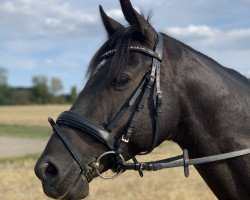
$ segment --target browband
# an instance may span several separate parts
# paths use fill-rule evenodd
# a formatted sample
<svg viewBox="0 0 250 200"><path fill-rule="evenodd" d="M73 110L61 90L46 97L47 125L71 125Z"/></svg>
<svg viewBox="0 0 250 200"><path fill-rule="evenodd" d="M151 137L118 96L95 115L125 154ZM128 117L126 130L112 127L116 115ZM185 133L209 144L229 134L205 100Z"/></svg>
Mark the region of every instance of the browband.
<svg viewBox="0 0 250 200"><path fill-rule="evenodd" d="M111 149L109 150L113 150L115 141L113 137L102 127L92 122L83 116L80 115L71 111L64 111L64 112L60 114L56 122L57 124L62 125L66 125L77 129L85 132L93 136L100 141L101 141L105 144Z"/></svg>
<svg viewBox="0 0 250 200"><path fill-rule="evenodd" d="M133 52L140 52L150 56L159 60L160 62L162 59L162 54L161 54L146 47L142 46L131 46L127 48L129 49L129 50ZM117 50L116 49L112 49L108 51L101 55L102 60L103 59L107 57L111 56L115 54Z"/></svg>

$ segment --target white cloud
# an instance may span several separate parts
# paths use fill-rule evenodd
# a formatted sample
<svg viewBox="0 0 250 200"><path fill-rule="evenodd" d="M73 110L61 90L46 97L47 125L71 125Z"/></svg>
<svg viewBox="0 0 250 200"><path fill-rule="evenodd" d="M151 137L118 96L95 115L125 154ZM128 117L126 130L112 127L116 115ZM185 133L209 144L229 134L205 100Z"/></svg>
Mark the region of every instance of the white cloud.
<svg viewBox="0 0 250 200"><path fill-rule="evenodd" d="M113 18L115 19L119 19L124 18L124 16L121 9L114 9L107 11L107 15L108 15Z"/></svg>
<svg viewBox="0 0 250 200"><path fill-rule="evenodd" d="M178 37L178 36L183 37L190 37L190 36L194 37L196 36L204 38L213 38L221 31L216 30L204 25L198 26L192 25L190 25L186 27L171 27L166 29L166 31L171 33Z"/></svg>
<svg viewBox="0 0 250 200"><path fill-rule="evenodd" d="M36 60L33 58L28 57L24 56L20 56L13 54L6 53L2 53L0 54L1 66L7 67L7 70L12 69L17 69L30 70L34 70L36 68L37 64Z"/></svg>
<svg viewBox="0 0 250 200"><path fill-rule="evenodd" d="M46 58L44 62L46 66L54 66L55 65L55 61L53 59L49 59L49 57L47 60Z"/></svg>
<svg viewBox="0 0 250 200"><path fill-rule="evenodd" d="M30 54L39 53L51 50L53 48L55 48L56 44L49 40L43 39L25 39L19 38L17 39L9 40L1 42L0 44L0 48L4 49L4 51L9 53L12 54L16 54L20 55L25 54Z"/></svg>
<svg viewBox="0 0 250 200"><path fill-rule="evenodd" d="M249 69L246 73L247 77L249 77L250 79L250 71Z"/></svg>
<svg viewBox="0 0 250 200"><path fill-rule="evenodd" d="M16 12L16 8L13 4L12 2L7 1L5 2L1 5L1 9L6 12L8 13L12 13Z"/></svg>
<svg viewBox="0 0 250 200"><path fill-rule="evenodd" d="M233 30L228 33L228 37L229 36L233 38L244 37L249 38L250 36L250 28L246 29L241 29Z"/></svg>
<svg viewBox="0 0 250 200"><path fill-rule="evenodd" d="M156 0L158 1L154 0L138 0L138 4L139 3L142 5L147 4L162 5L163 3L167 3L166 2L165 0Z"/></svg>
<svg viewBox="0 0 250 200"><path fill-rule="evenodd" d="M74 8L67 3L65 3L61 0L42 0L44 1L36 0L15 0L14 3L9 1L5 1L0 4L0 16L1 20L0 23L1 29L3 28L6 30L0 32L2 34L9 35L9 33L16 35L41 35L45 36L50 35L57 35L76 34L83 31L83 29L88 29L90 24L91 25L97 22L97 16L80 11L76 8Z"/></svg>
<svg viewBox="0 0 250 200"><path fill-rule="evenodd" d="M47 25L53 28L56 27L60 26L62 24L62 20L61 19L51 18L47 18L45 21L46 25Z"/></svg>
<svg viewBox="0 0 250 200"><path fill-rule="evenodd" d="M246 64L246 62L250 57L250 28L242 29L244 28L228 30L223 30L204 25L197 26L195 25L189 25L183 27L179 26L165 28L165 32L168 34L180 40L189 45L195 49L205 54L214 59L218 62L227 67L233 68L245 75L249 77L250 73L249 69Z"/></svg>
<svg viewBox="0 0 250 200"><path fill-rule="evenodd" d="M121 9L112 9L107 11L107 15L115 19L115 20L124 19L124 15ZM134 9L138 12L140 13L140 9L136 6L134 6Z"/></svg>
<svg viewBox="0 0 250 200"><path fill-rule="evenodd" d="M222 48L226 50L226 48L249 49L250 49L250 28L242 29L235 29L227 31L219 30L221 29L214 28L204 25L197 26L195 25L189 25L185 27L169 27L165 29L165 32L192 45L203 47L216 49L220 49Z"/></svg>

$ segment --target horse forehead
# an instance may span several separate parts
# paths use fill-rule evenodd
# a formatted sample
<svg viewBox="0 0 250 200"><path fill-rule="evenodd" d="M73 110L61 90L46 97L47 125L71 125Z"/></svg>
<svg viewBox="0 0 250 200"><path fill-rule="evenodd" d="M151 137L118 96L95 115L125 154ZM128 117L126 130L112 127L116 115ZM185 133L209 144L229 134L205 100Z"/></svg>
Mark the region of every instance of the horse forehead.
<svg viewBox="0 0 250 200"><path fill-rule="evenodd" d="M98 65L94 71L92 75L93 76L99 72L99 69L100 71L105 64L106 64L107 60L108 59L103 59Z"/></svg>
<svg viewBox="0 0 250 200"><path fill-rule="evenodd" d="M129 54L126 62L121 62L120 64L119 59L117 62L113 63L113 57L107 58L104 59L100 61L90 78L94 78L91 80L95 82L100 79L101 80L96 82L100 85L100 81L105 79L107 80L111 80L119 75L124 74L128 75L131 77L136 78L138 70L144 73L145 73L144 68L146 69L150 64L150 62L151 58L143 55L137 52L128 52ZM144 63L143 65L141 64Z"/></svg>

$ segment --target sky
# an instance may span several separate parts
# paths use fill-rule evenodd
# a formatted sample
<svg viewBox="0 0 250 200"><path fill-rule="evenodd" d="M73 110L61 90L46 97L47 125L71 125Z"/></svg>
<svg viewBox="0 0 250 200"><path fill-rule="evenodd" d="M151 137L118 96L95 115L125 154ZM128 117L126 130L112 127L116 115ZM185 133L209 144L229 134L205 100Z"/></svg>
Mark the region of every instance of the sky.
<svg viewBox="0 0 250 200"><path fill-rule="evenodd" d="M109 15L125 25L128 25L122 14L118 0L41 0L0 0L0 66L6 68L8 72L8 81L9 85L27 87L31 86L32 82L32 77L38 75L44 75L49 78L53 77L57 77L61 79L64 85L64 92L68 92L73 85L77 86L78 90L82 89L84 85L85 75L90 59L107 38L106 33L100 19L98 6L100 3ZM183 42L214 59L224 66L232 68L250 78L250 0L142 0L131 0L136 9L145 13L152 12L153 16L151 21L156 30L167 34Z"/></svg>

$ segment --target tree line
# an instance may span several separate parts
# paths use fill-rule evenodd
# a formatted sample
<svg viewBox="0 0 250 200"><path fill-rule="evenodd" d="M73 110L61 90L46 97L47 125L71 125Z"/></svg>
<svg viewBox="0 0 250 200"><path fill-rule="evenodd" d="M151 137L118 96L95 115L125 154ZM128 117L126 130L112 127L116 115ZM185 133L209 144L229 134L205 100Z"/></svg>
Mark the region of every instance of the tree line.
<svg viewBox="0 0 250 200"><path fill-rule="evenodd" d="M59 93L63 90L63 85L61 81L58 77L53 77L50 79L44 76L36 76L32 77L32 87L12 87L8 85L7 69L0 67L0 105L17 105L40 104L63 104L70 103L74 102L77 97L77 90L76 86L72 86L69 94L63 94Z"/></svg>

